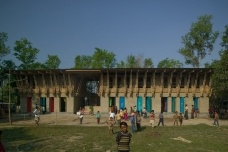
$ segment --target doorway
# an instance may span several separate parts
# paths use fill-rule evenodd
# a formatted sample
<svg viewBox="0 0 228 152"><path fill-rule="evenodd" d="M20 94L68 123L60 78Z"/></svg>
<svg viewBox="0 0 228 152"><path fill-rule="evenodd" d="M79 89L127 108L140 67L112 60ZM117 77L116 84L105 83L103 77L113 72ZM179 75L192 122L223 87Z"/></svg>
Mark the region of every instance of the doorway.
<svg viewBox="0 0 228 152"><path fill-rule="evenodd" d="M137 111L140 111L141 113L142 109L142 97L138 96L140 97L137 97Z"/></svg>
<svg viewBox="0 0 228 152"><path fill-rule="evenodd" d="M147 112L151 112L152 108L151 104L152 106L152 98L150 97L146 97L146 100L145 107L147 111Z"/></svg>
<svg viewBox="0 0 228 152"><path fill-rule="evenodd" d="M66 112L66 97L60 97L60 112Z"/></svg>
<svg viewBox="0 0 228 152"><path fill-rule="evenodd" d="M120 97L119 102L119 109L124 109L125 107L125 98L124 97Z"/></svg>
<svg viewBox="0 0 228 152"><path fill-rule="evenodd" d="M184 97L180 97L180 112L183 113L184 113L184 104L185 106L184 102L185 98Z"/></svg>
<svg viewBox="0 0 228 152"><path fill-rule="evenodd" d="M165 97L161 97L161 112L167 112L167 99L169 98Z"/></svg>
<svg viewBox="0 0 228 152"><path fill-rule="evenodd" d="M54 97L50 97L49 100L49 112L54 112Z"/></svg>

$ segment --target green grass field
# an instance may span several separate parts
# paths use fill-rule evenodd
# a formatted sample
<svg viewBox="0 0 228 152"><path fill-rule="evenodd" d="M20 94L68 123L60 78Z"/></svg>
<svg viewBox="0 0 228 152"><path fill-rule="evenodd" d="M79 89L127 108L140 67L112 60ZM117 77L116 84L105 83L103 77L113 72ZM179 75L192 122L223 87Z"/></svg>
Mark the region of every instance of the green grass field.
<svg viewBox="0 0 228 152"><path fill-rule="evenodd" d="M53 126L43 125L39 126L1 126L3 133L2 140L7 152L34 152L50 152L54 151L61 152L88 152L86 151L97 152L116 151L117 146L115 140L116 134L110 135L109 136L107 127L94 127L72 126ZM153 129L150 127L144 127L140 132L133 134L130 146L132 152L147 152L151 151L156 152L171 152L175 151L179 152L194 151L220 152L224 152L228 151L228 126L220 128L201 124L202 125L180 126L173 126L157 127ZM188 143L181 141L171 139L172 138L182 137L192 142L193 143ZM118 126L114 126L114 131L119 131ZM130 126L128 130L131 130Z"/></svg>

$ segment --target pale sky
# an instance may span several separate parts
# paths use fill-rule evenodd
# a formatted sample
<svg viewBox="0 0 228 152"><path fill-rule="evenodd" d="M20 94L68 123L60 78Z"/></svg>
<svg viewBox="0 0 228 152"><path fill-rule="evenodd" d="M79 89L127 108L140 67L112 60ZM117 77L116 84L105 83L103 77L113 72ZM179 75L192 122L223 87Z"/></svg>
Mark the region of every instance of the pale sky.
<svg viewBox="0 0 228 152"><path fill-rule="evenodd" d="M228 0L0 0L0 32L5 32L9 35L7 45L10 46L12 54L15 41L26 37L32 44L32 46L40 50L36 61L43 63L47 60L47 55L58 55L61 61L60 69L73 68L76 55L92 55L96 47L110 51L116 54L117 61L125 60L128 55L133 55L137 56L141 55L145 58L151 58L156 68L158 62L166 58L175 59L184 63L184 58L177 52L183 45L181 42L181 37L188 33L192 23L197 21L197 17L204 15L213 15L213 29L223 33L228 22ZM219 59L218 51L221 50L220 42L222 38L218 37L213 53L205 58L203 62L210 62L214 59ZM20 63L14 56L9 55L3 59L12 59L18 66Z"/></svg>

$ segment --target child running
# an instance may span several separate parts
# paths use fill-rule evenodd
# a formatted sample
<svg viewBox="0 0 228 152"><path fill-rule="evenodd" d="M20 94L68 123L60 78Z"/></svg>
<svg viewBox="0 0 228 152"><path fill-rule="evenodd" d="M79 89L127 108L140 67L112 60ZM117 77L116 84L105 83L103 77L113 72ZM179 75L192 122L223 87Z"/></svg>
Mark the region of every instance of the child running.
<svg viewBox="0 0 228 152"><path fill-rule="evenodd" d="M119 152L129 152L130 150L130 144L131 138L132 136L130 132L128 132L128 126L126 122L121 122L120 125L120 131L117 133L116 140L118 146L117 148Z"/></svg>

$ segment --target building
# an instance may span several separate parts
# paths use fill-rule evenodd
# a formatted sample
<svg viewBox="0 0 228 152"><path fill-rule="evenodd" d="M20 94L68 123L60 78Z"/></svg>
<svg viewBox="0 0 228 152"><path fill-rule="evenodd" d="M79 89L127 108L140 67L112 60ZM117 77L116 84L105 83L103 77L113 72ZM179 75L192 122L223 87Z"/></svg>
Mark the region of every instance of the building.
<svg viewBox="0 0 228 152"><path fill-rule="evenodd" d="M135 105L140 112L144 106L148 111L155 110L156 113L162 111L167 114L171 114L176 111L184 113L185 103L190 107L192 105L199 110L201 114L208 114L209 104L209 98L212 92L211 83L211 76L214 70L210 68L116 68L114 69L69 69L47 70L17 70L11 71L11 75L14 75L18 86L14 89L18 89L20 95L20 99L21 112L31 112L35 108L36 104L42 107L45 112L62 112L75 113L81 106L87 108L92 105L95 111L99 110L101 112L106 113L110 111L110 107L125 108L129 109Z"/></svg>

